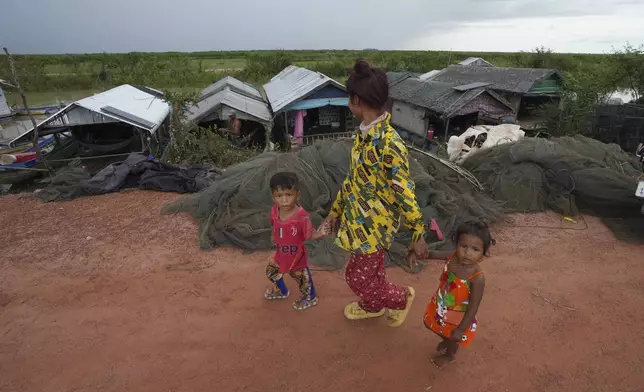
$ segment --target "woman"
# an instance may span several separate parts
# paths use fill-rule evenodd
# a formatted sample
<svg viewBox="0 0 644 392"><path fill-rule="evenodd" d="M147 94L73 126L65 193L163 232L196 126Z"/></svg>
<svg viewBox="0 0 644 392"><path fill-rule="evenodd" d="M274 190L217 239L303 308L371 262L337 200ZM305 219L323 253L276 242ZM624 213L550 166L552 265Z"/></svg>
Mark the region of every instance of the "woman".
<svg viewBox="0 0 644 392"><path fill-rule="evenodd" d="M346 305L344 313L346 317L353 320L383 316L386 309L390 309L389 320L390 326L400 326L405 320L415 295L414 288L400 286L387 282L385 272L385 255L391 244L402 214L406 225L412 231L412 243L409 250L418 258L427 258L428 250L423 238L425 231L422 216L415 197L413 181L409 178L409 164L407 150L402 140L390 124L390 115L384 108L388 100L388 81L384 72L374 68L364 61L358 60L347 82L350 111L362 122L356 135L351 155L349 171L333 205L330 214L323 224L327 232L337 228L336 244L352 253L346 268L345 279L352 291L360 297L360 301Z"/></svg>

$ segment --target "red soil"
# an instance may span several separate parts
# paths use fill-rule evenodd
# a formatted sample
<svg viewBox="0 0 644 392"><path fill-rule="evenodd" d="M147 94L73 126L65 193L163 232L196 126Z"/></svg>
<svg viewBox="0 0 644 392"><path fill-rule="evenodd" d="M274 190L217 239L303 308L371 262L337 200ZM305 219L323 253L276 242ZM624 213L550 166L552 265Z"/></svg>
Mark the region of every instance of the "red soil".
<svg viewBox="0 0 644 392"><path fill-rule="evenodd" d="M415 277L395 268L388 271L392 281L415 286L418 296L406 324L396 330L388 327L384 319L349 323L342 315L343 306L354 298L338 272L314 272L321 304L300 314L292 310L289 302L263 301L265 253L245 255L235 250L199 251L195 225L188 215L160 216L160 207L178 196L137 191L82 199L66 203L46 204L13 196L0 198L0 356L0 391L430 391L637 391L642 390L644 358L643 314L639 312L644 299L644 247L618 242L597 219L587 218L588 230L500 227L495 232L498 244L484 266L488 284L480 313L479 333L471 348L459 352L458 362L439 372L428 362L439 339L422 326L422 313L435 289L441 266L437 262ZM560 225L558 218L548 215L514 218L522 224Z"/></svg>

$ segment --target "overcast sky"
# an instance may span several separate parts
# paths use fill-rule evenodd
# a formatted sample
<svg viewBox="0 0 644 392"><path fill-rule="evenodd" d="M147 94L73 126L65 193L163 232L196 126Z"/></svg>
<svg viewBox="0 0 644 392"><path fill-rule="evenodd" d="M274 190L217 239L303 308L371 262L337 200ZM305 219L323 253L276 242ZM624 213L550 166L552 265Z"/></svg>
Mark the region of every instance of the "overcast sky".
<svg viewBox="0 0 644 392"><path fill-rule="evenodd" d="M72 53L95 52L238 50L259 49L361 49L365 48L438 50L505 51L529 50L542 45L558 52L609 52L614 47L621 47L627 42L637 46L644 43L644 0L331 0L108 0L0 0L0 46L7 46L13 53Z"/></svg>

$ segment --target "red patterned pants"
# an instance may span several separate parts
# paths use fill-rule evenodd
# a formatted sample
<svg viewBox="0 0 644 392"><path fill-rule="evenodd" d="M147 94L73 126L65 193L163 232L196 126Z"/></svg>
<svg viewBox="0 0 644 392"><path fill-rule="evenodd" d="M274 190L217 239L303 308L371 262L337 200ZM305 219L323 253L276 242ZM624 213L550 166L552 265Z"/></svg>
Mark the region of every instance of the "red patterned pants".
<svg viewBox="0 0 644 392"><path fill-rule="evenodd" d="M384 263L385 261L385 251L380 251L370 254L352 254L346 267L345 272L345 279L350 288L360 299L359 305L365 310L369 312L378 312L384 308L395 310L400 310L405 308L407 304L407 296L405 287L397 285L387 282Z"/></svg>

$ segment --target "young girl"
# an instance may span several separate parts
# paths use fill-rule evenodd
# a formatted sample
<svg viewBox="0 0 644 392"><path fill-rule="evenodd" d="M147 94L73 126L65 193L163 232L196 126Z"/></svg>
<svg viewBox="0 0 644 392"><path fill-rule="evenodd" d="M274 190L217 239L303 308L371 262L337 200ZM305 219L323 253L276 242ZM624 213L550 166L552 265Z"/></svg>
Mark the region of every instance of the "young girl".
<svg viewBox="0 0 644 392"><path fill-rule="evenodd" d="M271 213L272 238L276 249L266 268L266 275L274 285L265 291L264 297L269 300L278 299L287 299L290 293L284 282L283 275L288 273L298 284L302 297L293 303L293 307L297 310L304 310L316 305L318 301L308 265L308 253L304 242L311 239L319 239L325 235L319 231L314 230L308 214L298 203L300 195L298 187L299 182L295 173L281 172L274 175L270 180L270 187L274 204Z"/></svg>
<svg viewBox="0 0 644 392"><path fill-rule="evenodd" d="M337 228L339 222L336 244L352 254L345 270L345 279L351 290L359 297L361 301L348 304L344 311L345 317L352 320L380 317L388 308L390 325L396 327L404 322L415 295L413 288L395 285L387 281L384 266L386 253L398 228L401 216L412 233L411 249L418 258L427 257L428 250L423 238L425 231L422 214L419 209L414 191L414 184L409 175L408 153L404 143L390 123L391 115L384 110L388 99L388 82L385 72L371 67L366 61L358 60L348 80L349 110L362 122L356 135L351 153L348 172L330 212L322 227L327 233Z"/></svg>
<svg viewBox="0 0 644 392"><path fill-rule="evenodd" d="M440 281L439 288L427 307L424 317L425 326L437 334L443 339L438 345L437 350L439 354L431 361L439 368L455 361L455 356L460 346L468 346L472 341L477 331L477 321L476 317L483 294L485 285L485 279L480 264L493 242L487 224L480 222L469 222L459 226L453 238L456 245L456 250L451 252L444 252L436 251L430 252L430 258L447 260Z"/></svg>

